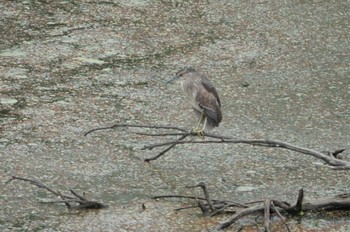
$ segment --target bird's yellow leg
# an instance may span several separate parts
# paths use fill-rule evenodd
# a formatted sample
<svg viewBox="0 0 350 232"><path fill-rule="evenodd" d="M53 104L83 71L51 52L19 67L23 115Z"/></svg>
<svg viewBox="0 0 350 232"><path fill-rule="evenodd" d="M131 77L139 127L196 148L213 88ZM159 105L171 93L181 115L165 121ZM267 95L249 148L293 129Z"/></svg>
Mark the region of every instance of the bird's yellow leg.
<svg viewBox="0 0 350 232"><path fill-rule="evenodd" d="M195 128L192 128L190 132L192 133L196 133L198 137L204 138L204 129L206 125L207 120L204 113L201 113L201 116ZM200 128L200 123L201 125L204 118L204 124L203 128Z"/></svg>
<svg viewBox="0 0 350 232"><path fill-rule="evenodd" d="M200 125L202 122L203 121L204 113L201 113L201 116L198 122L196 127L194 127L198 130Z"/></svg>
<svg viewBox="0 0 350 232"><path fill-rule="evenodd" d="M207 117L204 117L204 121L202 129L203 133L206 127L207 121ZM204 114L203 113L203 115L204 115Z"/></svg>

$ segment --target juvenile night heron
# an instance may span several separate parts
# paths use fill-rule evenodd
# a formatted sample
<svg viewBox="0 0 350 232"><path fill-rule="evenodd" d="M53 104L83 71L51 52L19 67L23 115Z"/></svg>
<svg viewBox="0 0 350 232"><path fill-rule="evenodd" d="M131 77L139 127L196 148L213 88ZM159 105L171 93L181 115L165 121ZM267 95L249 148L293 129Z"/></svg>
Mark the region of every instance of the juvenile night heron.
<svg viewBox="0 0 350 232"><path fill-rule="evenodd" d="M205 128L211 129L218 126L222 119L221 103L217 92L215 88L208 78L204 75L198 72L192 68L184 68L177 72L175 77L168 82L178 79L180 79L182 88L185 94L191 103L196 115L199 120L196 127L190 130L203 137Z"/></svg>

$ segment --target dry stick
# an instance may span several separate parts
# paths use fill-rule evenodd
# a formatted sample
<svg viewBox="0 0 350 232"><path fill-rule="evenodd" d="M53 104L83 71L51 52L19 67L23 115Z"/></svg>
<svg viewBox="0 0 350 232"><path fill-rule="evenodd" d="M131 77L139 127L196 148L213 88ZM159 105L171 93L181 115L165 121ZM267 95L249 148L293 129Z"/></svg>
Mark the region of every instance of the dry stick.
<svg viewBox="0 0 350 232"><path fill-rule="evenodd" d="M40 188L46 189L48 191L59 197L64 198L70 199L74 199L73 197L62 195L59 191L55 191L45 185L39 181L37 180L33 180L25 178L14 176L12 176L9 180L4 183L7 184L14 180L20 180L24 181L29 182L34 185Z"/></svg>
<svg viewBox="0 0 350 232"><path fill-rule="evenodd" d="M345 151L345 149L341 149L337 150L331 153L331 154L334 158L338 158L336 157L341 153Z"/></svg>
<svg viewBox="0 0 350 232"><path fill-rule="evenodd" d="M206 184L203 182L198 183L197 185L193 186L185 186L188 188L192 188L201 187L203 191L205 198L209 206L211 211L215 211L216 210L211 199L208 191L207 188Z"/></svg>
<svg viewBox="0 0 350 232"><path fill-rule="evenodd" d="M46 189L46 190L59 197L60 197L67 207L69 209L73 208L72 207L70 203L75 198L68 196L66 196L60 193L60 191L55 191L45 185L39 181L37 180L33 180L25 178L15 176L11 176L13 177L5 183L7 184L14 180L20 180L24 181L29 182L34 185L40 188ZM69 201L65 200L67 199L71 199Z"/></svg>
<svg viewBox="0 0 350 232"><path fill-rule="evenodd" d="M207 200L204 198L196 197L192 196L176 195L158 195L160 196L155 196L151 198L153 199L168 198L181 198L194 199Z"/></svg>
<svg viewBox="0 0 350 232"><path fill-rule="evenodd" d="M74 209L99 209L107 207L107 206L101 203L94 201L86 200L88 201L81 201L76 199L73 199L69 200L63 200L42 202L40 202L45 204L62 203L66 203L64 204L71 203L79 203L79 205L74 207ZM70 209L73 208L73 207L70 207Z"/></svg>
<svg viewBox="0 0 350 232"><path fill-rule="evenodd" d="M275 200L272 200L270 204L274 207L274 212L276 212L278 216L282 219L282 221L286 226L288 231L290 231L287 225L282 216L276 208L276 206L282 208L286 212L292 215L300 215L303 211L303 210L307 211L319 209L327 209L327 207L332 207L332 209L350 209L350 193L341 194L334 197L328 198L330 197L314 200L303 204L304 193L303 189L300 189L298 195L297 201L295 205L291 206L287 203ZM251 207L247 209L243 209L222 223L217 226L214 230L215 231L221 230L227 228L235 222L241 217L255 213L261 212L265 212L265 223L264 223L266 232L267 220L267 209L271 209L266 206L266 200L264 206L259 206Z"/></svg>
<svg viewBox="0 0 350 232"><path fill-rule="evenodd" d="M191 133L184 129L179 127L170 126L164 125L166 126L158 125L160 126L150 125L121 124L115 124L115 125L108 127L95 128L85 133L84 136L96 131L100 130L113 129L119 127L149 128L154 129L163 129L178 130L184 132L181 139L174 140L169 142L162 143L158 143L144 147L142 150L148 149L150 150L157 147L167 146L170 145L168 148L164 150L156 156L149 159L145 159L145 161L149 161L154 160L158 158L167 152L177 144L196 143L232 143L236 144L241 143L257 146L269 147L282 148L309 155L316 157L316 158L324 160L327 164L331 165L333 169L342 170L350 170L350 162L342 160L336 158L338 154L344 151L344 149L337 150L330 155L326 155L318 151L297 146L287 143L279 141L274 140L260 139L235 139L231 137L221 136L209 133L205 133L206 137L220 140L198 141L178 141L183 139L190 135L196 135L195 133ZM148 136L156 136L155 134L151 134ZM177 133L173 136L180 134Z"/></svg>
<svg viewBox="0 0 350 232"><path fill-rule="evenodd" d="M157 154L157 155L147 159L144 159L145 162L150 162L150 161L158 159L158 158L167 152L171 149L179 143L177 142L182 142L180 141L184 139L191 134L187 133L182 136L177 140L172 143L169 147L165 149L161 152Z"/></svg>
<svg viewBox="0 0 350 232"><path fill-rule="evenodd" d="M282 211L293 215L300 215L301 212L306 211L321 209L344 210L350 210L350 193L341 194L333 197L327 197L310 201L302 204L304 194L302 189L300 189L296 203L293 207L287 202L272 200L270 203L273 208L275 213L280 217L282 221L285 225L288 231L290 231L288 226L283 217L276 207L282 208ZM221 212L225 209L230 206L234 206L244 208L236 213L227 220L217 226L213 231L217 231L228 227L235 222L241 218L248 215L256 213L263 213L267 209L265 205L260 205L248 207L247 204L257 203L261 203L263 201L259 201L242 204L237 204L230 201L225 201L211 200L215 203L213 207L217 210L208 215L207 213L208 211L205 205L198 204L204 214L211 216L217 214L215 213ZM202 200L208 202L208 198L203 198L190 196L176 195L165 195L153 197L153 199L164 198L172 198L170 197L179 198L185 198L198 200Z"/></svg>
<svg viewBox="0 0 350 232"><path fill-rule="evenodd" d="M302 188L301 188L298 193L298 196L296 204L293 206L291 206L286 203L275 200L273 200L274 205L275 205L283 209L288 213L295 216L300 215L303 213L303 206L304 192Z"/></svg>
<svg viewBox="0 0 350 232"><path fill-rule="evenodd" d="M303 188L302 187L299 191L299 192L298 196L297 201L294 208L295 208L296 213L298 213L300 215L302 213L303 209L302 206L303 208L304 192Z"/></svg>
<svg viewBox="0 0 350 232"><path fill-rule="evenodd" d="M160 126L144 125L124 124L116 124L114 125L109 127L105 127L97 128L91 130L85 133L84 136L85 136L93 132L100 130L113 129L119 127L127 127L142 128L161 129L165 129L178 130L183 132L185 132L179 135L183 135L178 139L169 144L170 146L159 153L155 156L147 159L144 159L145 162L148 162L154 160L158 158L170 150L175 146L176 146L177 142L182 140L184 139L191 134L184 129L178 127L170 126ZM147 134L150 136L155 136L155 134ZM180 134L178 133L174 134L171 135L175 136L176 134L176 136ZM143 134L141 133L135 132L138 134ZM171 134L167 134L167 136L169 135ZM146 132L145 135L147 135Z"/></svg>
<svg viewBox="0 0 350 232"><path fill-rule="evenodd" d="M201 205L197 204L199 205L195 206L192 206L182 207L175 209L175 211L179 211L189 209L193 209L199 207L200 207L200 208L202 211L203 214L204 212L201 207ZM198 203L198 201L196 202Z"/></svg>
<svg viewBox="0 0 350 232"><path fill-rule="evenodd" d="M227 201L217 200L213 199L212 201L216 209L225 207L225 208L229 207L233 207L248 208L248 206L244 204L238 202L232 201ZM205 198L194 196L175 195L158 195L160 196L156 196L152 197L152 199L171 198L181 198L190 199L207 201L207 199ZM192 207L187 207L190 208L194 208Z"/></svg>
<svg viewBox="0 0 350 232"><path fill-rule="evenodd" d="M327 197L311 200L310 200L302 205L304 206L302 207L305 212L307 211L321 209L319 208L326 210L349 210L350 208L350 193L344 193L331 197Z"/></svg>
<svg viewBox="0 0 350 232"><path fill-rule="evenodd" d="M184 134L183 132L179 133L156 133L158 134L153 133L137 132L133 132L138 135L152 136L156 137L175 136L179 136Z"/></svg>
<svg viewBox="0 0 350 232"><path fill-rule="evenodd" d="M294 207L290 206L290 204L286 202L282 202L277 200L273 200L273 204L276 205L276 206L281 208L287 211L291 209L292 208Z"/></svg>
<svg viewBox="0 0 350 232"><path fill-rule="evenodd" d="M263 206L252 206L254 207L249 207L249 208L238 211L235 215L231 216L230 218L216 226L213 231L218 231L227 228L239 219L247 215L249 215L257 213L261 213L263 212L265 207Z"/></svg>
<svg viewBox="0 0 350 232"><path fill-rule="evenodd" d="M66 199L64 195L60 193L62 192L58 191L57 192L62 200L65 201ZM70 203L66 201L65 204L69 210L70 209L72 208L72 207Z"/></svg>
<svg viewBox="0 0 350 232"><path fill-rule="evenodd" d="M288 232L290 232L289 226L287 224L284 219L284 218L279 211L276 206L275 206L273 201L271 201L271 205L273 209L281 220L282 222L286 227Z"/></svg>
<svg viewBox="0 0 350 232"><path fill-rule="evenodd" d="M79 194L74 191L75 190L70 189L70 191L71 193L82 201L88 201L86 198Z"/></svg>
<svg viewBox="0 0 350 232"><path fill-rule="evenodd" d="M332 168L337 169L341 169L346 170L350 169L350 163L346 161L337 159L331 156L328 156L318 151L293 145L288 143L274 140L260 139L230 139L222 138L222 140L192 141L179 141L175 144L186 144L190 143L195 144L200 144L223 143L230 143L237 144L241 143L255 146L272 147L277 148L281 148L313 156L320 159L324 160L328 164L335 167ZM169 141L171 142L160 143L147 146L141 149L151 149L172 144L175 141Z"/></svg>
<svg viewBox="0 0 350 232"><path fill-rule="evenodd" d="M93 132L101 130L105 130L112 129L120 127L124 127L139 128L143 128L160 129L167 129L178 130L183 132L188 133L185 129L177 127L172 126L160 125L159 126L153 125L144 125L126 124L117 124L107 127L103 127L97 128L90 130L83 135L85 136Z"/></svg>
<svg viewBox="0 0 350 232"><path fill-rule="evenodd" d="M222 212L229 213L236 213L236 211L232 210L230 211L226 210L228 211L224 211L230 207L237 206L235 205L230 205L228 204L220 207L216 207L215 205L215 208L216 210L208 214L209 217L211 217Z"/></svg>
<svg viewBox="0 0 350 232"><path fill-rule="evenodd" d="M264 203L264 228L265 232L270 232L270 214L271 200L267 199L266 199Z"/></svg>
<svg viewBox="0 0 350 232"><path fill-rule="evenodd" d="M203 214L207 214L208 213L208 209L205 207L205 203L204 205L200 200L199 201L197 197L196 201L198 206L201 210Z"/></svg>
<svg viewBox="0 0 350 232"><path fill-rule="evenodd" d="M28 182L40 188L46 189L46 190L59 197L63 200L62 201L58 201L42 202L45 203L65 203L67 207L67 208L71 209L72 207L70 203L79 203L79 206L74 207L77 209L98 209L107 207L107 206L101 203L94 201L87 200L86 198L76 193L75 191L71 190L70 191L73 195L77 197L78 198L74 198L74 197L61 194L60 191L55 191L45 185L39 181L37 180L33 180L25 178L14 176L13 176L4 184L7 184L14 180L20 180Z"/></svg>

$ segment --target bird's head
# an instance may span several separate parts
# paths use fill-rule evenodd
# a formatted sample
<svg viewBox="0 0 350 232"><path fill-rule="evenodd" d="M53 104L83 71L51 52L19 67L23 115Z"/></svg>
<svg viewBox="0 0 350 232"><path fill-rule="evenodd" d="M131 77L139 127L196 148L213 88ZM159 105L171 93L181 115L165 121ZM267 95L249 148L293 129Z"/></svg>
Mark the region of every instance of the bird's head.
<svg viewBox="0 0 350 232"><path fill-rule="evenodd" d="M191 67L187 67L185 68L184 68L180 70L176 73L176 76L169 80L168 83L170 83L178 79L181 79L179 80L186 78L186 75L184 75L192 72L195 72L195 69Z"/></svg>
<svg viewBox="0 0 350 232"><path fill-rule="evenodd" d="M176 73L176 77L177 75L180 79L181 78L185 76L185 74L193 72L195 72L195 69L191 67L188 67L184 68L180 70Z"/></svg>

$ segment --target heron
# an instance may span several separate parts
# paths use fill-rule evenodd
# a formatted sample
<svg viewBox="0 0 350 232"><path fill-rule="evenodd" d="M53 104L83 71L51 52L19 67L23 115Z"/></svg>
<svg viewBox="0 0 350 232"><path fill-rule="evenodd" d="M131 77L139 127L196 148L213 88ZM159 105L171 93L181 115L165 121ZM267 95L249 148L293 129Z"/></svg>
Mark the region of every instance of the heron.
<svg viewBox="0 0 350 232"><path fill-rule="evenodd" d="M206 128L211 129L218 126L222 120L221 102L217 92L215 88L209 79L204 75L191 67L187 67L178 71L175 76L169 82L179 79L181 83L181 86L185 94L190 102L195 113L199 120L196 127L192 128L191 132L197 133L197 135L203 137Z"/></svg>

